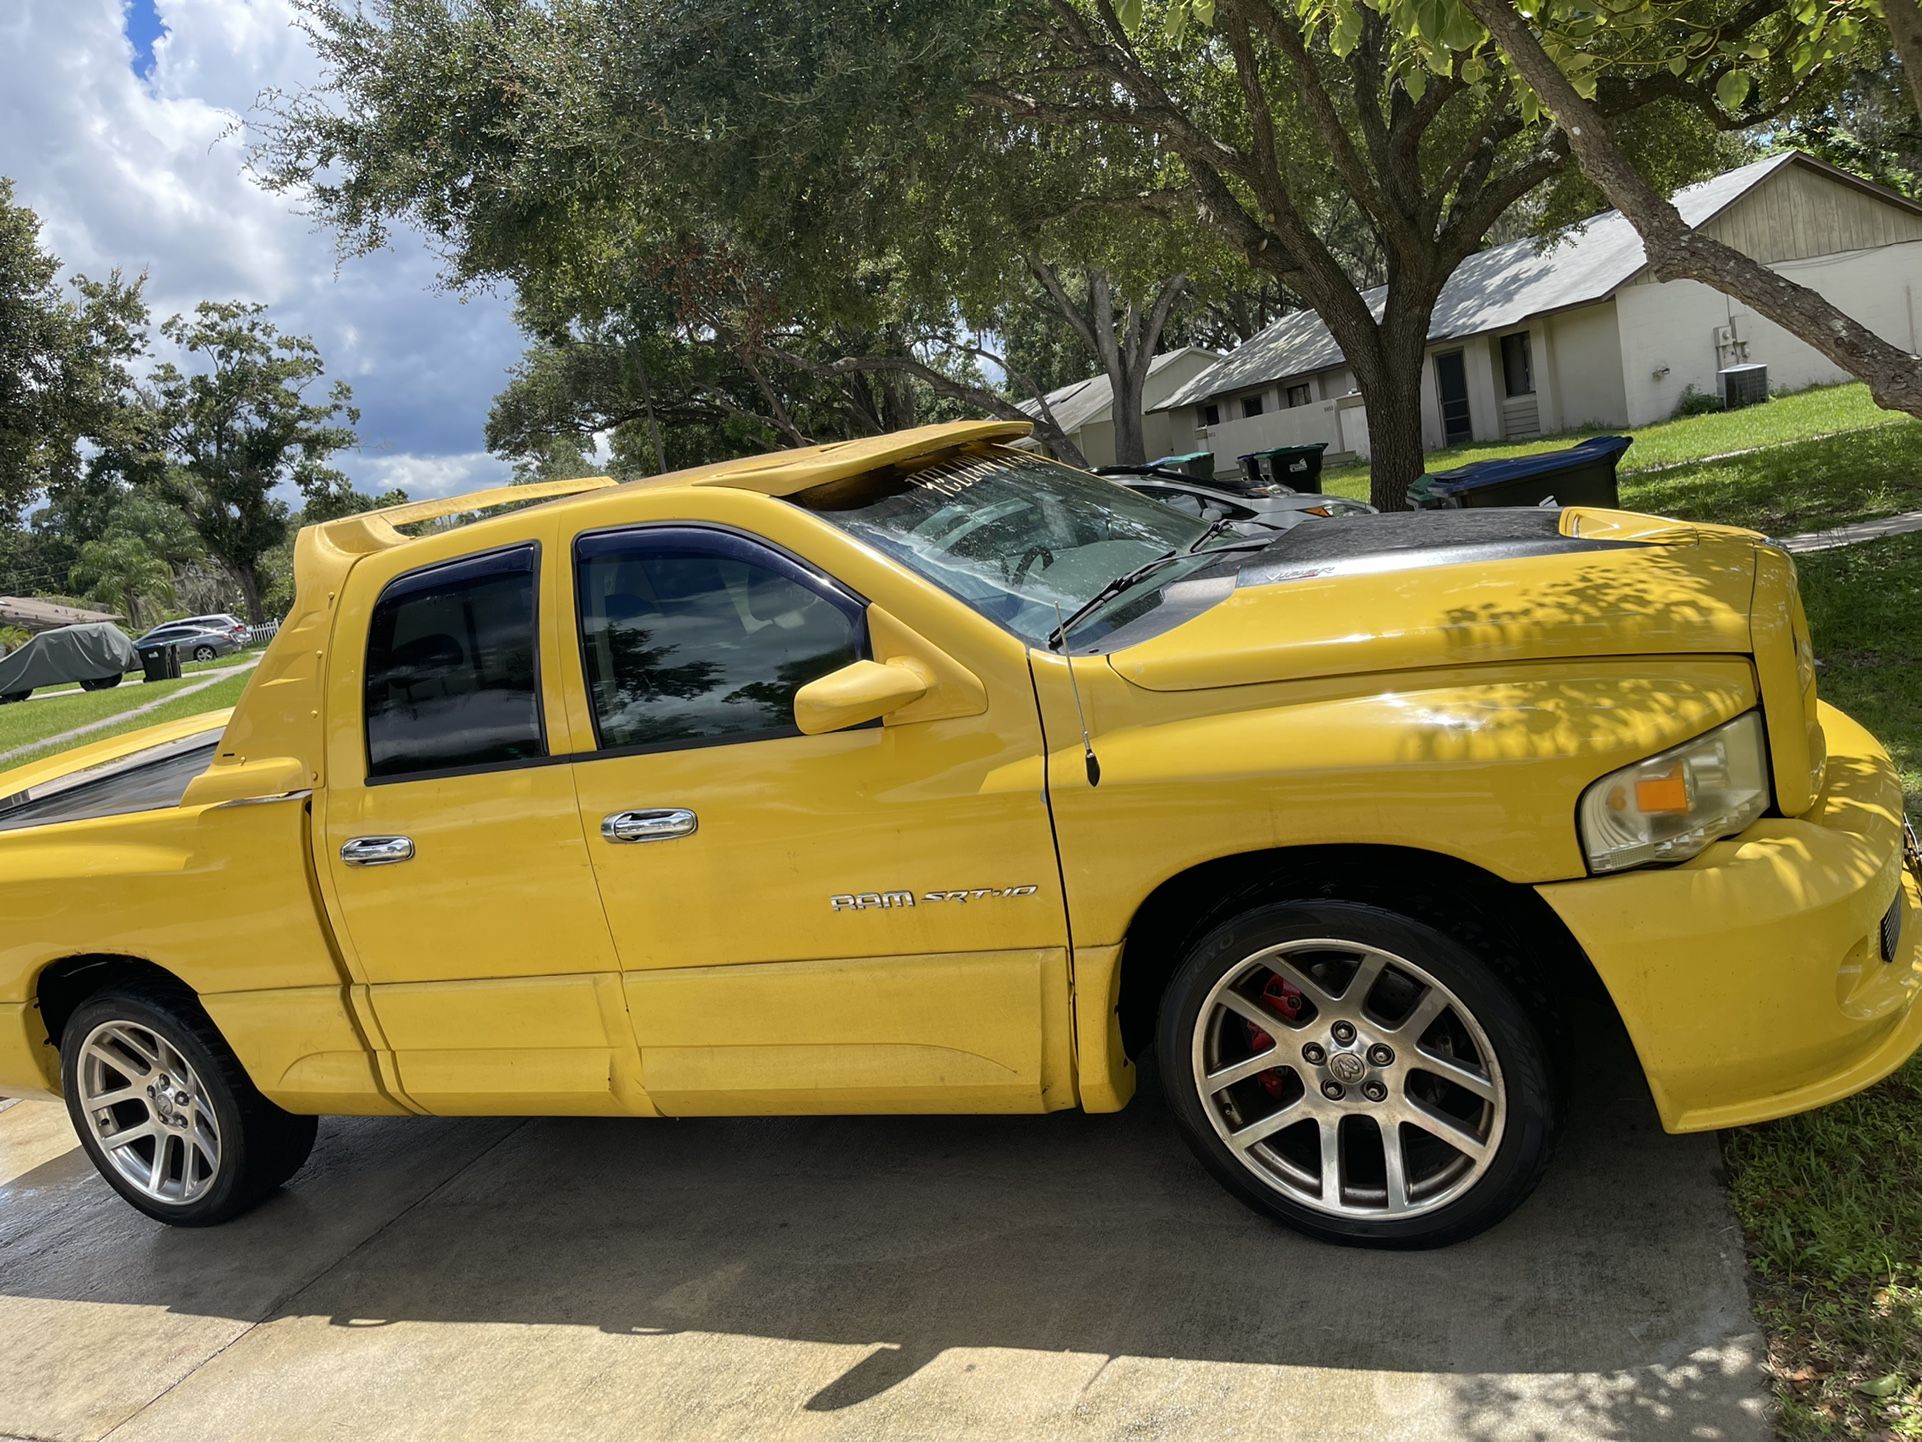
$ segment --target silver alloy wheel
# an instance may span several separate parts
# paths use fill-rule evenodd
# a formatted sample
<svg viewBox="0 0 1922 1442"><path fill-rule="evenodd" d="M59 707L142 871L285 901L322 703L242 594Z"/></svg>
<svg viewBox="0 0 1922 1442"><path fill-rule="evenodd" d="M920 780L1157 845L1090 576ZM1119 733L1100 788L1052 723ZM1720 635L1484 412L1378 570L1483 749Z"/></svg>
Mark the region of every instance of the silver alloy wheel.
<svg viewBox="0 0 1922 1442"><path fill-rule="evenodd" d="M217 653L212 646L203 645L195 648L192 659L203 662L215 659Z"/></svg>
<svg viewBox="0 0 1922 1442"><path fill-rule="evenodd" d="M1341 1219L1398 1220L1431 1211L1463 1196L1489 1167L1501 1139L1507 1105L1499 1063L1485 1030L1455 994L1421 967L1395 954L1348 939L1303 939L1264 949L1236 964L1213 985L1197 1014L1191 1060L1195 1085L1210 1122L1231 1153L1261 1181L1288 1199Z"/></svg>
<svg viewBox="0 0 1922 1442"><path fill-rule="evenodd" d="M197 1074L178 1049L150 1027L130 1021L107 1021L93 1028L79 1050L77 1085L82 1111L90 1131L110 1165L142 1195L167 1205L185 1205L203 1196L219 1174L221 1150L216 1114Z"/></svg>

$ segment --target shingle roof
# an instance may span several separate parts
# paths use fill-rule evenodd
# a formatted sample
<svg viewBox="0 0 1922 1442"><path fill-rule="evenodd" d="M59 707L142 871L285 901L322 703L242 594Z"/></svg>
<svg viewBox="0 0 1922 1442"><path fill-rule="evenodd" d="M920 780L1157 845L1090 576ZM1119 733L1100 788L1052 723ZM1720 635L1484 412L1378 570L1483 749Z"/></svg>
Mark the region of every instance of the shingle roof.
<svg viewBox="0 0 1922 1442"><path fill-rule="evenodd" d="M1567 229L1546 246L1532 238L1492 247L1466 258L1442 288L1431 321L1429 340L1457 339L1513 325L1537 314L1603 299L1642 269L1646 259L1640 236L1620 212L1611 210ZM1343 356L1331 333L1313 311L1286 314L1153 409L1166 409L1193 404L1216 395L1343 364ZM1676 191L1672 200L1688 224L1700 225L1732 204L1784 165L1808 159L1794 152L1784 152ZM1377 287L1362 297L1378 320L1384 308L1387 287Z"/></svg>
<svg viewBox="0 0 1922 1442"><path fill-rule="evenodd" d="M1105 373L1068 384L1048 393L1046 399L1048 407L1062 431L1071 434L1090 423L1108 418L1112 408L1112 389ZM1199 347L1180 347L1156 355L1150 359L1148 374L1150 382L1167 365L1182 356L1193 353L1212 354ZM1018 408L1030 415L1040 415L1040 407L1033 399L1016 402ZM1161 409L1162 405L1150 404L1149 410Z"/></svg>

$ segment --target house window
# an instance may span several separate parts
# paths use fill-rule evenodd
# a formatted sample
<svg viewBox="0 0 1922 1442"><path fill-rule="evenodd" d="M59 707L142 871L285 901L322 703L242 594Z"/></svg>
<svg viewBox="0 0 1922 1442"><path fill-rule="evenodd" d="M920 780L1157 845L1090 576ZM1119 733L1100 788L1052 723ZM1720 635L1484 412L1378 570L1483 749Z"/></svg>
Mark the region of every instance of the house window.
<svg viewBox="0 0 1922 1442"><path fill-rule="evenodd" d="M1515 397L1534 394L1535 388L1532 370L1532 359L1529 333L1525 331L1502 336L1500 343L1506 397Z"/></svg>
<svg viewBox="0 0 1922 1442"><path fill-rule="evenodd" d="M1310 385L1305 382L1288 385L1286 389L1286 404L1289 409L1309 404L1312 398Z"/></svg>
<svg viewBox="0 0 1922 1442"><path fill-rule="evenodd" d="M1258 393L1241 398L1242 418L1252 418L1263 414L1262 396Z"/></svg>
<svg viewBox="0 0 1922 1442"><path fill-rule="evenodd" d="M1201 424L1205 427L1214 427L1220 424L1220 416L1219 405L1214 402L1201 406Z"/></svg>

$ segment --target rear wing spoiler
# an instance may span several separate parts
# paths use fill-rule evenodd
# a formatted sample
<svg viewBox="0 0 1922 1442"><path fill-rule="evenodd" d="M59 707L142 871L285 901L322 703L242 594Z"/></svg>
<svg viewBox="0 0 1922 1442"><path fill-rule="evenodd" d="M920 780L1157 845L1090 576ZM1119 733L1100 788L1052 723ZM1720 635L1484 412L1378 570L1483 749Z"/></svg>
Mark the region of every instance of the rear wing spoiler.
<svg viewBox="0 0 1922 1442"><path fill-rule="evenodd" d="M401 526L453 516L470 514L608 488L618 484L612 477L601 476L500 487L470 494L410 502L342 517L313 526L323 545L350 555L366 555L397 545L409 539L398 532Z"/></svg>

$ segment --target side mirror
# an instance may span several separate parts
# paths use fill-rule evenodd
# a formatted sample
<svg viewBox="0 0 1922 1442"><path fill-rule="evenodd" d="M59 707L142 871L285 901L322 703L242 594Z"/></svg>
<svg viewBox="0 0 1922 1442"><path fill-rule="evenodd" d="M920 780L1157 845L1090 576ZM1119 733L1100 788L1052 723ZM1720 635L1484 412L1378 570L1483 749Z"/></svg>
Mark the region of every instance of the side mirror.
<svg viewBox="0 0 1922 1442"><path fill-rule="evenodd" d="M795 725L805 734L820 734L850 728L884 716L926 696L931 686L927 678L905 665L857 661L801 687L794 696Z"/></svg>

